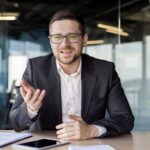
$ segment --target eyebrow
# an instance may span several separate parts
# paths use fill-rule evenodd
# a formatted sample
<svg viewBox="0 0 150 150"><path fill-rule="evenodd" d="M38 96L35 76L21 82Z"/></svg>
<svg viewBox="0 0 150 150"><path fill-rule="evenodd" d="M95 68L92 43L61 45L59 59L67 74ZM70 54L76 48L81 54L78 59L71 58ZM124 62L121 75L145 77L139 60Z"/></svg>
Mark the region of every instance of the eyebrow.
<svg viewBox="0 0 150 150"><path fill-rule="evenodd" d="M73 34L81 34L83 33L74 32L70 32L64 35ZM63 35L65 34L57 33L52 33L49 35L55 35L53 34L59 35Z"/></svg>

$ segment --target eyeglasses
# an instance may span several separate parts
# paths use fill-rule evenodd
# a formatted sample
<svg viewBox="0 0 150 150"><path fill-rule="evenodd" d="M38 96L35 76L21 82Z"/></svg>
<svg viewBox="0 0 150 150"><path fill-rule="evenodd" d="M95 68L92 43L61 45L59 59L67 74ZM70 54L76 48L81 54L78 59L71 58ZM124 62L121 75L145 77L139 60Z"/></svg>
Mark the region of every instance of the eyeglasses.
<svg viewBox="0 0 150 150"><path fill-rule="evenodd" d="M64 38L66 38L68 42L73 43L74 43L78 42L82 34L80 33L72 33L68 34L64 36L60 34L54 34L49 36L50 40L51 38L52 43L57 44L63 43L62 42Z"/></svg>

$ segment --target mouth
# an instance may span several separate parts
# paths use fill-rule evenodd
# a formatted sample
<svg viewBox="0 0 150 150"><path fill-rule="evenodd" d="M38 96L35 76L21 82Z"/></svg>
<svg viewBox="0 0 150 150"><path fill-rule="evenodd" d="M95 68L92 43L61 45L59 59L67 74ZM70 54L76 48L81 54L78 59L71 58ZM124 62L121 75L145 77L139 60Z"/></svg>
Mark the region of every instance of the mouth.
<svg viewBox="0 0 150 150"><path fill-rule="evenodd" d="M68 58L72 57L72 52L74 51L60 51L61 54L63 58Z"/></svg>
<svg viewBox="0 0 150 150"><path fill-rule="evenodd" d="M60 51L60 53L65 54L69 54L73 52L71 51Z"/></svg>

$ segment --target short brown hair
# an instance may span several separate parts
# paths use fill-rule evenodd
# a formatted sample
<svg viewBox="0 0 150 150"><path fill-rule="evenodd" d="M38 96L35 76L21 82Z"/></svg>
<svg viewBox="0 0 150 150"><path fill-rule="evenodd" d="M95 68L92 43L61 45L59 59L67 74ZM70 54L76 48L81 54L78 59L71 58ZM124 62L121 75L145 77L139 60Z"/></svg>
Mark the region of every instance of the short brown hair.
<svg viewBox="0 0 150 150"><path fill-rule="evenodd" d="M84 21L81 16L74 11L70 9L63 9L58 11L53 15L53 16L49 24L49 28L50 28L52 24L56 21L68 19L77 21L79 23L81 32L84 36L85 32L85 26Z"/></svg>

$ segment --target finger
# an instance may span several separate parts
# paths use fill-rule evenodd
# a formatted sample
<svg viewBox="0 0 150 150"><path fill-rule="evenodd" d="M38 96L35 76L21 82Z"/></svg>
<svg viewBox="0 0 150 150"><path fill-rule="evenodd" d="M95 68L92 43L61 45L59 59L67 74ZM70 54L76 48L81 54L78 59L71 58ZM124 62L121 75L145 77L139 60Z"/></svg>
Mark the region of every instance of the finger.
<svg viewBox="0 0 150 150"><path fill-rule="evenodd" d="M38 99L38 101L36 101L41 103L46 93L46 90L42 90L42 91L39 96Z"/></svg>
<svg viewBox="0 0 150 150"><path fill-rule="evenodd" d="M67 123L63 123L56 126L56 129L61 129L66 127L70 127L73 126L73 122L65 122Z"/></svg>
<svg viewBox="0 0 150 150"><path fill-rule="evenodd" d="M69 118L76 121L83 121L83 120L80 116L74 115L69 115Z"/></svg>
<svg viewBox="0 0 150 150"><path fill-rule="evenodd" d="M56 136L60 139L68 138L74 136L75 136L74 132L66 132L62 134L57 135L59 136Z"/></svg>
<svg viewBox="0 0 150 150"><path fill-rule="evenodd" d="M44 91L43 89L39 96L37 100L36 100L34 104L36 106L34 107L39 107L40 108L42 104L42 100L43 100L46 93L45 89Z"/></svg>
<svg viewBox="0 0 150 150"><path fill-rule="evenodd" d="M69 132L73 132L74 130L74 128L72 127L65 127L67 128L63 128L57 131L56 134L58 135Z"/></svg>
<svg viewBox="0 0 150 150"><path fill-rule="evenodd" d="M33 94L34 93L30 90L29 89L26 93L25 97L24 98L25 102L28 103L29 103Z"/></svg>
<svg viewBox="0 0 150 150"><path fill-rule="evenodd" d="M21 84L25 91L28 91L26 90L31 89L34 93L35 90L32 86L27 83L27 81L23 80L21 80Z"/></svg>
<svg viewBox="0 0 150 150"><path fill-rule="evenodd" d="M28 89L28 84L25 80L21 80L21 84L25 91L29 90Z"/></svg>
<svg viewBox="0 0 150 150"><path fill-rule="evenodd" d="M23 98L24 98L26 94L25 90L21 87L20 90L20 92Z"/></svg>
<svg viewBox="0 0 150 150"><path fill-rule="evenodd" d="M81 139L80 136L80 134L78 134L78 131L73 131L75 132L70 132L66 134L56 136L61 140L66 141L78 140Z"/></svg>
<svg viewBox="0 0 150 150"><path fill-rule="evenodd" d="M38 99L38 98L40 94L40 90L38 88L33 95L31 100L30 103L34 104Z"/></svg>

